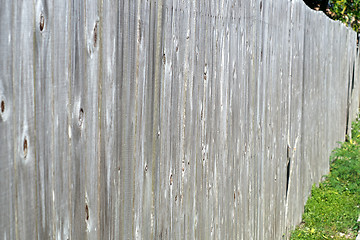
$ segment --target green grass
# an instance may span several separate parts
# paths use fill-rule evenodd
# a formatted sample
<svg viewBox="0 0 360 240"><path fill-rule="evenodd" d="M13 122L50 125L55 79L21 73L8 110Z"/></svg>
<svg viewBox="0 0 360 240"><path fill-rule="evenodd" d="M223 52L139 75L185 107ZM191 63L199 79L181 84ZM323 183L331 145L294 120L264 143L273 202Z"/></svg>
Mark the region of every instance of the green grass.
<svg viewBox="0 0 360 240"><path fill-rule="evenodd" d="M357 220L360 214L360 125L360 121L358 120L352 124L352 139L341 143L340 147L334 150L330 160L330 174L325 177L325 181L320 183L318 187L314 185L312 189L311 196L306 203L302 222L291 234L291 240L305 239L307 240L316 239L355 239L357 235L360 226Z"/></svg>

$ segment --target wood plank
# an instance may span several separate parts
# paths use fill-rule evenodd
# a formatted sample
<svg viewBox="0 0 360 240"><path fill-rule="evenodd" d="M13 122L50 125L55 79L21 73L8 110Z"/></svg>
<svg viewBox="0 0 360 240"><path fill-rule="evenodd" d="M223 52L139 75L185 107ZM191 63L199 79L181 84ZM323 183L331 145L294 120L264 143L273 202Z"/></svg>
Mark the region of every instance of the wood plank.
<svg viewBox="0 0 360 240"><path fill-rule="evenodd" d="M70 67L69 71L70 99L70 109L69 113L71 117L69 123L72 138L70 140L70 160L69 173L70 177L69 182L70 186L69 190L70 212L70 224L71 228L70 235L70 239L76 239L83 238L86 233L87 225L87 221L90 216L89 209L86 207L87 201L85 193L86 177L86 162L88 159L88 151L95 146L88 146L87 142L88 138L87 134L88 122L88 117L93 113L88 111L87 95L88 89L88 82L85 63L88 58L87 33L85 30L86 18L84 10L85 8L85 2L77 1L73 1L69 7L72 9L69 21L70 26L68 30L70 34L69 43L70 49ZM89 158L89 161L94 160ZM94 217L91 211L92 217Z"/></svg>
<svg viewBox="0 0 360 240"><path fill-rule="evenodd" d="M37 169L35 128L36 124L36 116L35 83L36 77L35 62L35 55L36 51L33 47L35 44L35 30L37 26L34 25L36 21L33 3L28 1L15 1L13 8L14 25L11 30L14 32L13 45L13 61L12 65L13 69L13 91L15 95L13 103L14 109L13 117L14 131L14 165L15 170L14 174L15 182L15 195L14 199L15 205L15 220L14 224L16 228L16 239L26 239L24 238L36 239L38 234L37 227L39 223L37 219Z"/></svg>
<svg viewBox="0 0 360 240"><path fill-rule="evenodd" d="M84 160L84 173L83 177L84 183L84 198L82 204L85 211L85 216L84 214L86 239L99 239L101 235L100 213L101 195L101 185L100 181L101 177L101 136L101 122L99 121L102 113L101 109L102 87L102 48L100 48L102 39L102 18L100 18L102 8L101 1L93 2L89 1L84 3L84 24L82 25L86 47L86 53L84 53L81 63L83 66L83 75L80 80L84 85L84 89L78 89L79 92L74 91L75 96L77 94L84 98L84 107L82 108L84 112L84 126L83 133L85 146L82 147Z"/></svg>
<svg viewBox="0 0 360 240"><path fill-rule="evenodd" d="M3 32L0 36L0 44L1 48L0 53L0 130L0 182L0 230L1 228L0 238L5 240L10 239L15 239L16 227L15 223L16 203L15 198L16 194L16 190L15 186L16 182L15 171L14 146L14 134L15 126L13 121L15 117L14 112L14 98L13 73L12 63L14 58L13 47L14 42L12 40L14 37L11 27L5 27L8 26L13 26L14 19L12 14L14 5L12 2L6 1L1 1L2 6L0 10L0 32Z"/></svg>
<svg viewBox="0 0 360 240"><path fill-rule="evenodd" d="M71 30L72 22L73 21L70 2L64 1L55 1L51 9L49 9L49 17L52 16L51 23L46 24L51 34L51 42L52 66L53 95L51 100L53 105L53 138L52 142L53 146L53 156L52 154L53 163L51 171L52 179L52 192L50 192L48 197L53 200L53 236L57 239L71 239L72 233L72 225L75 223L72 217L72 206L75 202L73 195L74 184L71 170L73 165L72 152L72 140L76 131L72 124L73 118L78 120L78 116L72 112L73 107L71 99L71 81L72 83L71 68L72 34ZM82 225L80 221L79 228Z"/></svg>
<svg viewBox="0 0 360 240"><path fill-rule="evenodd" d="M53 24L52 11L53 7L51 2L40 2L36 5L34 15L35 23L34 50L34 61L35 72L34 76L35 100L36 106L35 110L36 120L35 118L36 127L35 131L36 141L37 187L37 217L38 224L37 229L39 238L47 238L55 236L55 225L54 213L55 209L54 180L53 174L54 170L54 163L59 161L54 160L54 126L56 126L56 118L54 118L54 87L52 62L53 64L52 41Z"/></svg>

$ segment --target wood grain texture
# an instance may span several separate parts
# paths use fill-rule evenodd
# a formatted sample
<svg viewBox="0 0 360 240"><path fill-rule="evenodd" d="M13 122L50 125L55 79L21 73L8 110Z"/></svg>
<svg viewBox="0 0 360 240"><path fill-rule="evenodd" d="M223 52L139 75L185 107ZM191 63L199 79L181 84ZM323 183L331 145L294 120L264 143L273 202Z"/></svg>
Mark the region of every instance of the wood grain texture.
<svg viewBox="0 0 360 240"><path fill-rule="evenodd" d="M301 0L197 1L168 0L80 1L21 0L11 1L0 0L0 182L0 239L282 239L299 222L313 183L317 183L329 169L329 156L337 141L343 141L359 106L359 55L356 48L356 34L342 24L328 19L324 14L308 9Z"/></svg>
<svg viewBox="0 0 360 240"><path fill-rule="evenodd" d="M13 4L10 2L1 2L2 6L0 10L1 17L0 20L0 45L1 47L0 52L1 56L0 61L0 161L0 191L0 230L1 228L0 238L5 239L15 239L16 235L16 219L15 212L17 204L16 203L16 189L15 185L16 181L15 169L14 150L15 143L14 136L14 124L13 122L15 118L13 111L14 107L13 76L13 55L14 57L13 49L14 43L12 40L12 28L14 20L12 14Z"/></svg>

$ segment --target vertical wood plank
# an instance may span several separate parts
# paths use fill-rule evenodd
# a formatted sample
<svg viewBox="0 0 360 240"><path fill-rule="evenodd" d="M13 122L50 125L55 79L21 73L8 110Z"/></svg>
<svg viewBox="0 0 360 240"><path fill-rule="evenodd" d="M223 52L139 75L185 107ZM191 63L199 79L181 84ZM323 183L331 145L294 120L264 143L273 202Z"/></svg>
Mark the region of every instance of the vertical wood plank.
<svg viewBox="0 0 360 240"><path fill-rule="evenodd" d="M118 29L119 5L118 1L104 1L102 9L101 24L101 41L99 42L102 55L101 58L102 77L101 124L101 156L100 175L101 189L99 193L100 207L100 239L120 239L118 232L119 225L118 223L119 219L118 210L117 186L116 184L121 170L117 158L117 150L118 148L116 144L118 136L116 129L118 119L116 118L117 102L117 97L119 93L119 81L117 77L118 70L117 65L118 61L117 57L118 53L122 49L119 49Z"/></svg>
<svg viewBox="0 0 360 240"><path fill-rule="evenodd" d="M121 85L119 104L120 110L118 114L118 118L120 121L119 129L120 137L120 142L119 146L120 150L119 155L120 162L121 180L119 186L121 190L120 201L120 229L121 237L125 239L130 239L134 237L133 220L133 213L134 181L134 157L135 113L134 109L135 101L135 83L134 79L135 51L136 32L137 26L135 23L136 10L134 1L124 1L123 8L123 15L120 15L123 22L123 46L122 59L121 63L122 68Z"/></svg>
<svg viewBox="0 0 360 240"><path fill-rule="evenodd" d="M52 67L53 95L51 101L53 105L53 124L52 128L53 134L53 154L51 158L53 159L53 168L51 169L52 179L52 191L48 196L53 202L53 237L56 239L71 239L73 235L72 230L72 225L75 224L73 216L73 205L75 201L73 191L78 187L74 186L72 167L74 163L72 156L72 139L76 138L76 129L78 122L78 116L73 113L73 104L71 100L71 85L72 81L71 52L73 50L72 33L71 29L73 20L72 13L72 4L68 1L55 1L49 11L49 17L51 20L47 25L51 33ZM78 221L78 226L81 227L82 223ZM82 205L77 208L82 208Z"/></svg>
<svg viewBox="0 0 360 240"><path fill-rule="evenodd" d="M35 78L34 82L36 107L35 111L36 115L36 152L37 174L37 198L38 238L54 238L55 234L54 204L55 200L54 189L54 179L53 175L54 169L54 124L56 127L56 122L53 109L54 99L53 91L54 91L52 60L53 55L52 50L53 13L52 12L53 7L51 1L35 1L34 21L35 25L34 34L34 49L37 49L34 53L35 66Z"/></svg>
<svg viewBox="0 0 360 240"><path fill-rule="evenodd" d="M87 97L88 87L88 82L85 63L88 57L87 38L87 33L85 30L85 14L86 6L84 1L72 1L70 7L71 11L69 32L72 34L69 40L70 54L70 84L70 116L71 116L69 124L71 129L70 152L70 156L71 160L69 168L70 182L69 196L70 206L70 219L71 231L70 238L76 239L83 238L86 233L88 221L90 217L89 209L86 205L85 184L86 186L86 162L88 158L88 149L95 147L87 145L87 129L89 126L87 118L93 113L88 111ZM95 213L91 212L92 219ZM93 159L88 161L95 161Z"/></svg>
<svg viewBox="0 0 360 240"><path fill-rule="evenodd" d="M15 111L13 120L14 126L14 134L13 138L14 144L14 150L13 148L15 169L14 175L15 181L15 195L14 199L15 205L15 215L16 239L23 239L27 238L36 239L38 236L37 227L38 223L37 218L37 168L35 131L36 119L35 108L36 110L35 89L36 72L35 67L35 41L34 33L35 25L35 7L33 2L25 1L15 1L13 14L14 20L12 30L14 32L13 55L14 56L12 65L13 69L13 85L14 99L13 103Z"/></svg>
<svg viewBox="0 0 360 240"><path fill-rule="evenodd" d="M83 95L84 99L84 141L85 145L82 150L84 157L84 175L82 176L84 181L84 197L82 204L85 211L84 218L86 225L85 224L86 239L99 239L101 233L100 212L99 208L101 199L100 190L101 168L100 157L101 149L100 145L101 141L100 133L101 129L101 124L99 120L101 118L102 74L102 54L102 48L100 48L102 40L102 28L103 24L101 16L101 1L85 1L83 10L84 16L84 25L80 25L83 29L86 49L82 61L84 67L83 76L80 80L84 82L84 89L79 89L79 94Z"/></svg>
<svg viewBox="0 0 360 240"><path fill-rule="evenodd" d="M16 98L16 94L14 94L13 77L13 71L12 64L14 57L13 47L15 35L11 28L14 26L14 3L7 1L1 1L0 18L0 44L1 48L0 53L0 131L0 188L1 192L0 197L0 230L1 228L0 237L5 240L10 239L15 239L16 227L15 223L16 203L15 197L16 195L16 177L15 173L16 166L14 152L14 147L15 143L14 138L14 131L16 126L13 121L16 115L14 113L15 106L14 99Z"/></svg>

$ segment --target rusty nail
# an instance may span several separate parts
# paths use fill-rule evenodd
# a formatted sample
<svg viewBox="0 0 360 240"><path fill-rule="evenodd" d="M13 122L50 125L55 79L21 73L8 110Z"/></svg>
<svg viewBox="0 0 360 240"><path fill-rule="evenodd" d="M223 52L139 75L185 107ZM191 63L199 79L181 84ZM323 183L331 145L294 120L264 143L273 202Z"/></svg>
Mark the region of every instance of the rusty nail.
<svg viewBox="0 0 360 240"><path fill-rule="evenodd" d="M28 146L27 140L25 137L23 144L23 145L24 158L26 158L27 154L27 150Z"/></svg>
<svg viewBox="0 0 360 240"><path fill-rule="evenodd" d="M45 22L43 14L41 14L40 17L40 31L43 31Z"/></svg>
<svg viewBox="0 0 360 240"><path fill-rule="evenodd" d="M89 211L87 203L85 206L86 218L86 220L89 220Z"/></svg>
<svg viewBox="0 0 360 240"><path fill-rule="evenodd" d="M5 110L5 102L3 101L1 101L1 112L4 112Z"/></svg>
<svg viewBox="0 0 360 240"><path fill-rule="evenodd" d="M83 122L84 112L83 108L80 108L79 115L79 120L78 118L79 122L79 126L81 127Z"/></svg>
<svg viewBox="0 0 360 240"><path fill-rule="evenodd" d="M94 37L93 35L94 39L94 47L96 47L97 39L97 22L96 22L93 30L94 32Z"/></svg>

